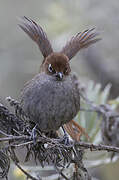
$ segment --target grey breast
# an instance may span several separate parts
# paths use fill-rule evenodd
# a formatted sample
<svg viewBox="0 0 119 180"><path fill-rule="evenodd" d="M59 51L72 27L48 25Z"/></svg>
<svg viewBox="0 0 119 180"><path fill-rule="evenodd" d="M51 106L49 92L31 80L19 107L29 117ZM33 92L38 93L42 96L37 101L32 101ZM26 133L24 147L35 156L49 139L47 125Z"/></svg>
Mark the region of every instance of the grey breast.
<svg viewBox="0 0 119 180"><path fill-rule="evenodd" d="M80 106L80 95L78 87L76 81L71 74L70 76L69 76L62 81L57 81L51 76L50 76L43 73L35 76L32 80L27 83L21 94L21 103L24 110L29 117L31 121L33 121L38 124L40 129L43 131L57 130L61 126L74 118L79 110Z"/></svg>

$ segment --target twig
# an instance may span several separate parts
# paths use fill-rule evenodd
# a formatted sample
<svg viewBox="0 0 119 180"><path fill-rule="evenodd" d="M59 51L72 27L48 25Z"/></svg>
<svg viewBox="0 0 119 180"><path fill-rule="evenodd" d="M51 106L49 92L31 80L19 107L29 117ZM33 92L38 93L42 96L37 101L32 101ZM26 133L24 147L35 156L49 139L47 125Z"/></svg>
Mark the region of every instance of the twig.
<svg viewBox="0 0 119 180"><path fill-rule="evenodd" d="M32 180L42 180L40 179L42 178L38 179L32 176L21 167L18 163L14 161L15 165L28 177L26 178L30 178ZM12 160L13 160L13 159L12 158Z"/></svg>
<svg viewBox="0 0 119 180"><path fill-rule="evenodd" d="M93 102L91 101L81 92L80 94L83 100L93 108L91 109L87 109L81 108L81 111L94 112L100 113L102 115L106 117L109 116L113 118L114 116L114 118L119 117L119 113L112 111L112 110L108 104L103 104L97 105ZM107 113L110 112L110 115Z"/></svg>
<svg viewBox="0 0 119 180"><path fill-rule="evenodd" d="M30 178L32 180L43 180L41 178L39 179L36 178L31 175L26 171L19 165L19 161L18 161L14 151L15 150L11 148L11 150L9 150L10 156L10 157L15 164L27 177L28 180Z"/></svg>
<svg viewBox="0 0 119 180"><path fill-rule="evenodd" d="M31 138L28 136L23 135L21 136L17 136L9 135L9 136L8 138L8 134L7 137L3 138L0 138L0 142L8 141L13 140L17 140L15 141L20 140L29 140Z"/></svg>
<svg viewBox="0 0 119 180"><path fill-rule="evenodd" d="M63 174L62 170L60 170L55 166L54 166L56 170L65 180L70 180Z"/></svg>
<svg viewBox="0 0 119 180"><path fill-rule="evenodd" d="M82 142L75 142L75 145L79 145L77 146L82 147L86 149L90 149L92 151L101 151L102 150L110 152L115 152L119 153L119 148L118 147L110 146L99 144L100 145L95 145L90 143Z"/></svg>
<svg viewBox="0 0 119 180"><path fill-rule="evenodd" d="M5 136L9 137L10 135L0 130L0 134L1 134ZM12 134L11 136L13 136Z"/></svg>
<svg viewBox="0 0 119 180"><path fill-rule="evenodd" d="M69 148L69 149L73 147L73 145L79 145L77 146L82 147L86 149L90 149L92 151L99 151L104 150L110 152L110 151L119 153L119 147L110 146L101 144L97 145L93 145L95 144L79 141L81 142L71 142L71 145L70 146L66 146L65 144L60 143L59 139L52 139L44 136L40 137L39 136L36 138L36 142L42 142L43 144L47 144L46 143L52 146L53 147L57 146L56 145L60 148L62 147L65 148ZM15 144L11 145L13 144L9 145L12 146L17 147L26 145L31 144L33 144L33 138L32 140L30 136L24 136L26 135L20 136L11 136L10 134L10 137L2 138L0 138L0 142L7 141L16 140L16 144L14 145ZM26 142L19 144L19 141L18 141L18 145L17 143L17 140L24 140L26 141Z"/></svg>

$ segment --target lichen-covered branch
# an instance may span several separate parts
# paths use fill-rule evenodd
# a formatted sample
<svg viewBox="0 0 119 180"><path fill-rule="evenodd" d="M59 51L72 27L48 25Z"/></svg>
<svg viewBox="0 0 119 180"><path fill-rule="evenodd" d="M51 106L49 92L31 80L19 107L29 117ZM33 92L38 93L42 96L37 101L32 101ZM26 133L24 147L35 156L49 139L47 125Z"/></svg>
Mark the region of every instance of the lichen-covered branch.
<svg viewBox="0 0 119 180"><path fill-rule="evenodd" d="M91 179L91 178L87 170L84 166L83 161L83 156L84 152L88 149L91 151L104 151L116 153L119 153L119 147L116 143L116 138L112 139L111 133L113 133L113 130L108 130L108 126L110 129L110 122L115 126L115 132L117 128L118 130L118 125L117 120L119 116L116 112L112 111L108 105L97 105L92 102L86 98L82 93L81 96L85 102L90 105L91 109L83 109L84 111L88 111L96 112L100 116L102 116L104 123L102 127L102 132L104 133L106 132L105 138L107 138L107 140L110 135L111 141L106 144L113 143L110 145L100 144L96 145L92 143L80 141L79 142L70 140L69 144L65 144L65 139L62 137L51 137L41 133L37 126L35 128L35 136L33 136L33 130L29 123L28 125L28 120L25 114L21 108L18 102L14 100L9 97L8 99L10 103L15 109L14 114L9 111L6 107L0 104L0 133L2 136L0 139L0 143L2 143L0 157L0 166L2 170L0 173L1 178L7 177L8 172L9 168L10 158L12 159L18 168L20 168L25 175L33 180L37 180L38 178L33 177L20 166L20 160L16 154L16 149L20 147L21 148L27 147L27 154L24 161L29 161L31 155L37 163L38 161L42 167L52 164L59 175L60 176L65 179L78 179L79 177L83 180L87 180ZM74 172L70 177L66 176L63 172L65 168L72 166L74 166ZM81 174L86 174L84 179L84 175ZM111 119L114 121L109 121Z"/></svg>

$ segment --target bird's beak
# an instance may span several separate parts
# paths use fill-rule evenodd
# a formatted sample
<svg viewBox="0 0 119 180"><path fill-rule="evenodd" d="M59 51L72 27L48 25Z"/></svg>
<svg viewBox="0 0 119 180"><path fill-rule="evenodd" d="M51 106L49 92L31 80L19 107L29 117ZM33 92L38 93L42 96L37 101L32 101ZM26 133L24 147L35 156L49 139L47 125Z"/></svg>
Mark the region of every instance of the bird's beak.
<svg viewBox="0 0 119 180"><path fill-rule="evenodd" d="M63 78L63 73L62 72L58 72L56 73L56 77L58 80L62 80Z"/></svg>

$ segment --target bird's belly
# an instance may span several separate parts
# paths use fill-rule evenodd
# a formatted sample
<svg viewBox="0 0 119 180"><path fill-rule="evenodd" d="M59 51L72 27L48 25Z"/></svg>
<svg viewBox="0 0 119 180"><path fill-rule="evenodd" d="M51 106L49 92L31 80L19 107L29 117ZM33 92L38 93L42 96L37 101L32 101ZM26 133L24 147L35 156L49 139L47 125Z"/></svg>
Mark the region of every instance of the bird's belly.
<svg viewBox="0 0 119 180"><path fill-rule="evenodd" d="M69 121L73 119L76 114L79 109L79 107L76 107L75 105L74 98L70 95L69 97L67 92L67 96L66 97L65 93L61 95L57 93L55 93L52 97L48 97L46 102L43 102L42 106L45 103L47 103L46 107L45 105L45 114L44 112L40 115L44 118L42 119L47 119L47 123L46 130L48 125L48 130L49 128L52 129L57 129L64 124ZM49 101L51 103L48 103Z"/></svg>
<svg viewBox="0 0 119 180"><path fill-rule="evenodd" d="M24 107L23 105L24 110L29 116L31 121L33 121L38 124L40 129L43 131L47 131L56 130L60 127L67 122L68 122L74 118L79 110L80 106L80 99L79 90L72 86L73 85L69 83L67 84L63 83L55 84L53 82L53 84L49 86L49 84L45 84L41 86L39 87L41 88L35 88L35 93L33 89L31 89L31 91L29 93L27 92L24 97ZM27 103L28 101L27 97L26 99L26 94L29 99L29 103Z"/></svg>
<svg viewBox="0 0 119 180"><path fill-rule="evenodd" d="M61 88L60 89L56 89L48 90L48 92L44 92L44 95L41 97L36 110L37 111L36 114L39 114L39 117L37 117L37 121L40 122L41 125L40 126L41 130L45 130L46 128L46 131L50 129L55 130L59 129L60 126L73 119L76 115L79 110L80 106L80 104L79 99L76 99L73 94L72 91L72 89L68 89L67 91Z"/></svg>

